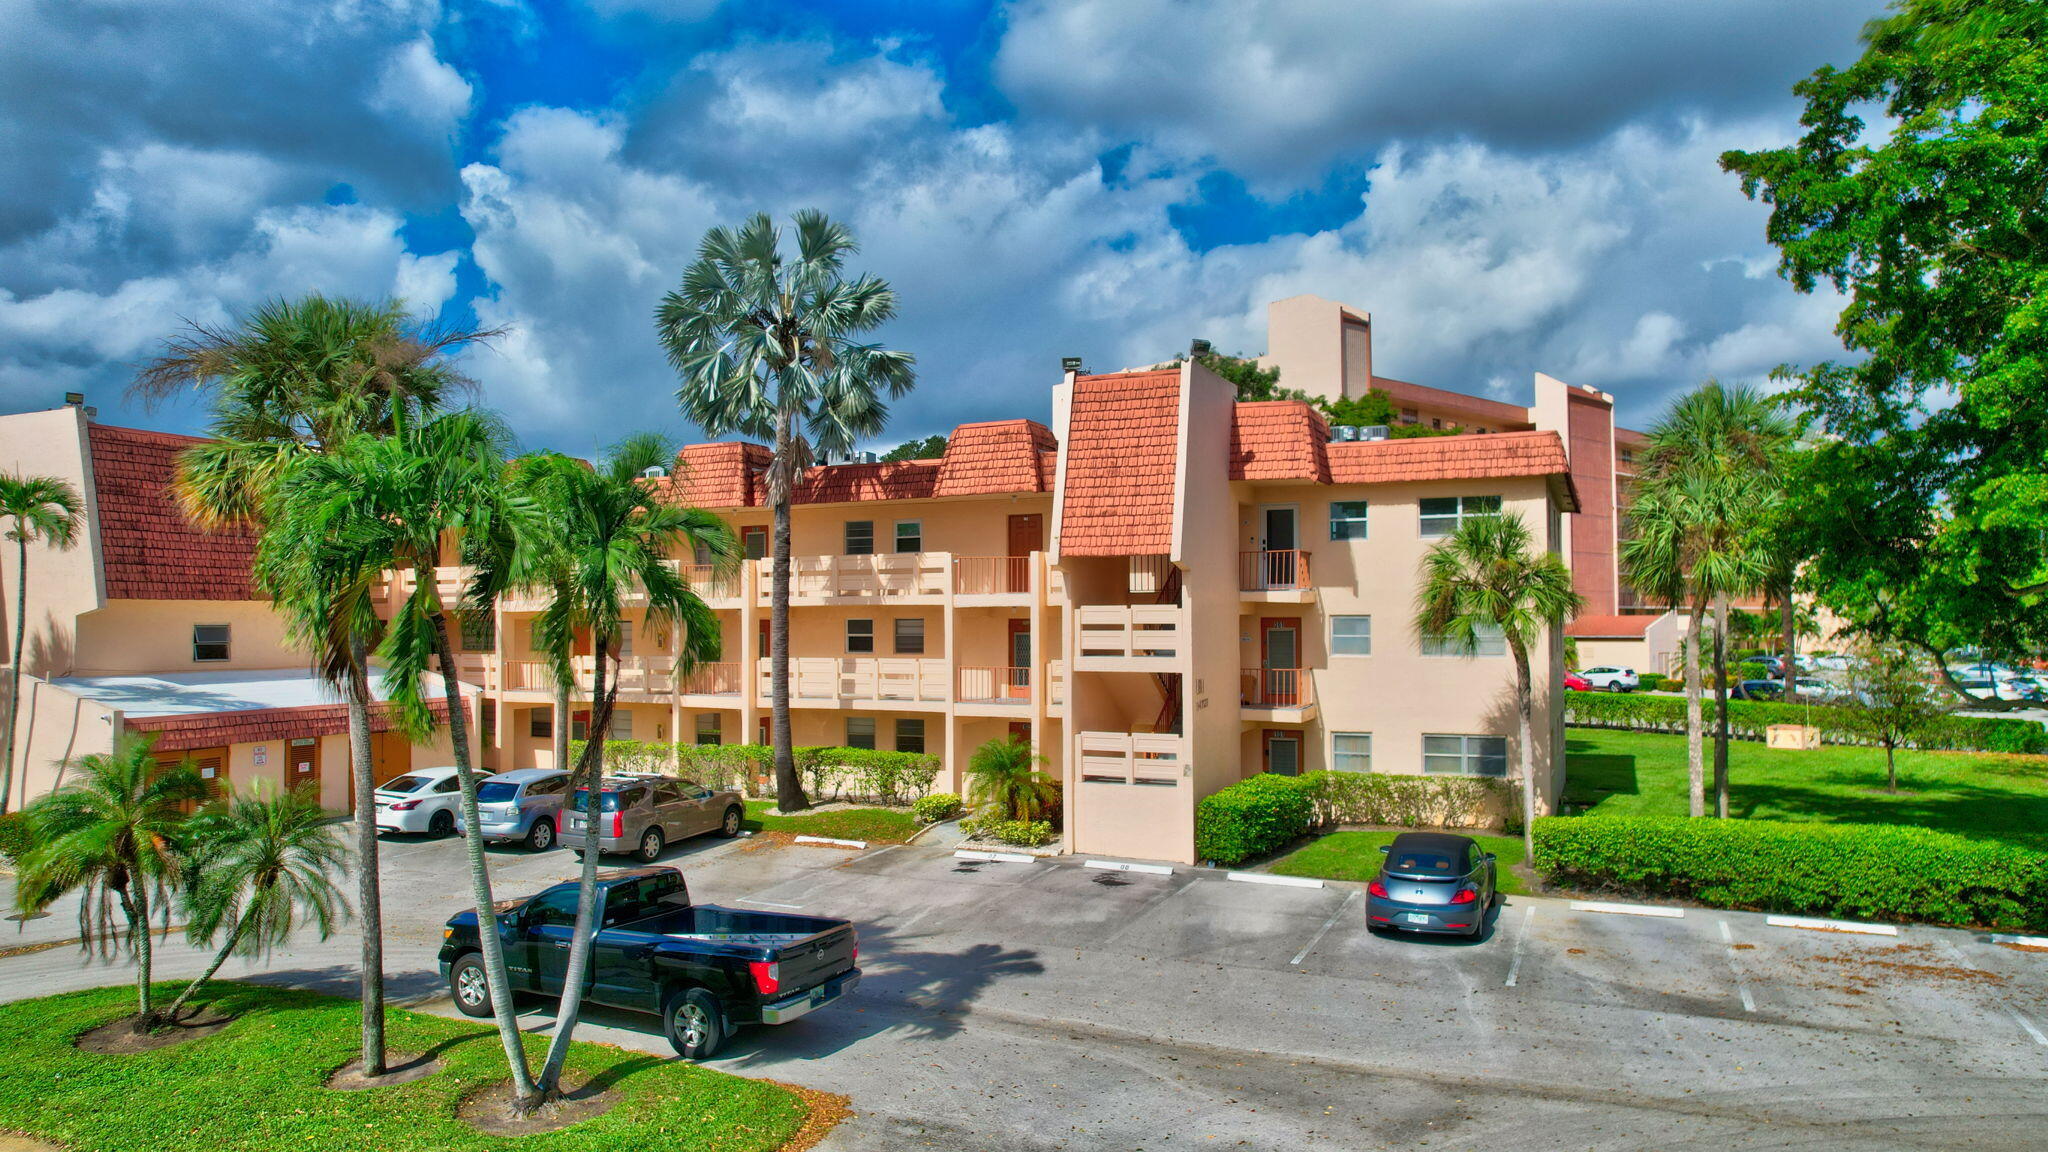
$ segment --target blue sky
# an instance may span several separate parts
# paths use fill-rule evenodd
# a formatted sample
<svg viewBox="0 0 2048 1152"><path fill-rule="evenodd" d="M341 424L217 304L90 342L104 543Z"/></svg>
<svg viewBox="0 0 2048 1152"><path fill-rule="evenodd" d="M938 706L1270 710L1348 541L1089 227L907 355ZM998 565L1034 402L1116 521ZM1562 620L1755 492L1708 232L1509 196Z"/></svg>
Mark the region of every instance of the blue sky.
<svg viewBox="0 0 2048 1152"><path fill-rule="evenodd" d="M1762 214L1715 164L1722 149L1774 145L1798 130L1791 84L1822 62L1846 63L1874 3L1839 0L1404 0L1210 4L1187 0L733 4L709 0L221 0L202 21L175 5L137 0L0 1L0 150L0 408L23 411L84 390L107 419L195 430L205 413L191 403L137 412L123 395L134 365L187 322L224 323L266 298L309 291L404 298L424 315L508 329L465 364L528 445L585 453L641 427L695 435L677 414L649 317L708 226L818 205L851 223L865 246L858 265L895 283L901 311L882 338L918 355L920 387L898 406L887 442L1014 414L1044 418L1060 356L1105 369L1165 359L1199 335L1231 351L1262 351L1266 301L1312 291L1373 312L1378 370L1419 382L1521 400L1535 371L1615 392L1625 421L1647 423L1668 394L1708 376L1748 380L1835 354L1833 298L1797 296L1775 277Z"/></svg>

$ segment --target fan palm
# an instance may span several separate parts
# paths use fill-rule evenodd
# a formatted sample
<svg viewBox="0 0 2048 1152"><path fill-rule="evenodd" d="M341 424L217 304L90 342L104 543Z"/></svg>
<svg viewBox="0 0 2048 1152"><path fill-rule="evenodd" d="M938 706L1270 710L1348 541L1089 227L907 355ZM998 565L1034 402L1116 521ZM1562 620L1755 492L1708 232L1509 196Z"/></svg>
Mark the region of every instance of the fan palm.
<svg viewBox="0 0 2048 1152"><path fill-rule="evenodd" d="M1032 821L1058 799L1059 787L1054 778L1038 768L1048 760L1034 751L1028 741L1014 736L1007 739L992 739L979 746L970 758L966 772L969 800L975 805L994 805L1007 819Z"/></svg>
<svg viewBox="0 0 2048 1152"><path fill-rule="evenodd" d="M287 942L297 930L310 924L325 941L346 914L345 900L334 882L346 864L346 848L338 830L313 797L289 791L273 799L258 795L235 796L223 809L203 811L191 825L192 857L182 900L188 941L207 945L226 934L205 971L185 988L164 1015L175 1022L189 999L213 977L231 954L259 960Z"/></svg>
<svg viewBox="0 0 2048 1152"><path fill-rule="evenodd" d="M1522 778L1525 846L1533 858L1533 823L1537 812L1531 652L1548 631L1561 631L1564 622L1583 606L1568 568L1556 554L1538 549L1527 523L1519 514L1507 513L1466 520L1454 534L1433 546L1423 559L1415 622L1419 633L1443 638L1453 650L1474 653L1483 628L1501 632L1515 667L1519 771Z"/></svg>
<svg viewBox="0 0 2048 1152"><path fill-rule="evenodd" d="M577 785L596 793L618 690L618 670L630 599L645 598L641 628L657 636L681 626L675 670L678 679L721 652L718 619L666 558L704 552L719 566L734 563L738 549L730 529L710 512L668 504L639 477L651 456L664 463L673 458L673 449L658 437L639 436L615 446L599 470L558 455L544 454L517 461L513 472L520 513L510 520L510 550L501 545L480 566L476 595L490 598L502 587L522 587L548 598L533 628L538 645L551 664L557 685L573 685L572 654L577 633L589 633L595 658L588 738L574 769ZM582 857L577 915L554 1034L536 1087L543 1097L554 1095L579 1016L595 921L597 853L589 850Z"/></svg>
<svg viewBox="0 0 2048 1152"><path fill-rule="evenodd" d="M809 806L793 759L788 680L791 499L798 482L815 455L846 455L860 438L876 436L886 423L885 397L903 397L914 385L913 356L853 339L885 323L895 312L895 294L886 282L866 274L849 281L842 276L845 258L859 249L850 231L818 211L801 211L794 216L795 259L784 260L780 231L766 214L753 215L737 231L719 226L706 234L679 287L666 295L657 310L656 333L681 381L677 398L684 415L713 436L731 433L771 440L774 452L767 474L768 499L773 508L770 663L771 710L778 809L788 812Z"/></svg>
<svg viewBox="0 0 2048 1152"><path fill-rule="evenodd" d="M162 1021L152 998L153 951L150 925L153 909L166 910L166 896L186 874L189 809L206 798L206 785L189 762L162 770L148 737L124 736L113 752L86 755L70 766L70 782L26 806L33 847L21 860L15 895L22 912L39 912L67 893L82 892L78 923L82 944L107 956L126 951L135 957L137 972L137 1031L150 1031Z"/></svg>
<svg viewBox="0 0 2048 1152"><path fill-rule="evenodd" d="M20 679L25 662L28 562L28 544L38 541L66 551L74 544L82 516L82 500L77 490L61 478L0 473L0 518L12 522L6 536L17 543L17 578L14 637L11 652L4 741L0 762L0 814L8 811L11 794L19 709Z"/></svg>

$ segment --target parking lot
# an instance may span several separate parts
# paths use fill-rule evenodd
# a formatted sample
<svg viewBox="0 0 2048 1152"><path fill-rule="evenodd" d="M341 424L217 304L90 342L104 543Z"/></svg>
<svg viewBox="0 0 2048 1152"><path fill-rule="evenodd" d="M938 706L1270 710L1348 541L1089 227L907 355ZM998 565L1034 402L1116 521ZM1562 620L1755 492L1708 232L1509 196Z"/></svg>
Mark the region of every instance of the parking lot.
<svg viewBox="0 0 2048 1152"><path fill-rule="evenodd" d="M715 1065L849 1094L858 1114L828 1140L826 1149L1336 1148L2039 1147L2048 1098L2048 956L1964 932L1909 928L1894 938L1772 927L1759 915L1688 909L1677 919L1574 910L1567 901L1510 897L1479 942L1369 934L1357 885L1303 888L1232 882L1216 871L1180 869L1167 876L1093 869L1076 859L1027 864L963 862L941 848L802 848L768 840L696 841L670 851L700 901L848 916L860 923L865 980L856 998L781 1028L744 1031ZM432 997L439 921L465 904L460 841L387 841L385 894L394 992ZM121 979L121 972L80 968L73 948L0 958L0 987L13 996ZM352 936L280 955L263 978L348 988ZM515 895L574 874L571 854L492 852L499 890ZM650 1019L604 1012L582 1036L665 1054ZM168 948L167 976L197 958ZM547 1027L547 1007L532 1005L529 1026Z"/></svg>

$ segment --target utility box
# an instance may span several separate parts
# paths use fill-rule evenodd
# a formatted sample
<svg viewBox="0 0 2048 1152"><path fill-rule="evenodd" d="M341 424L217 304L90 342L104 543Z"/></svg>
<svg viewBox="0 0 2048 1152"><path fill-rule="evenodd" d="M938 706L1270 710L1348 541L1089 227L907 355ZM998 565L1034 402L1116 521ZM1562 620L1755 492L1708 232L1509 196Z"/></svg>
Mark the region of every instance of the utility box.
<svg viewBox="0 0 2048 1152"><path fill-rule="evenodd" d="M1821 744L1821 730L1816 726L1791 724L1775 724L1766 727L1766 746L1775 749L1810 750L1819 748Z"/></svg>

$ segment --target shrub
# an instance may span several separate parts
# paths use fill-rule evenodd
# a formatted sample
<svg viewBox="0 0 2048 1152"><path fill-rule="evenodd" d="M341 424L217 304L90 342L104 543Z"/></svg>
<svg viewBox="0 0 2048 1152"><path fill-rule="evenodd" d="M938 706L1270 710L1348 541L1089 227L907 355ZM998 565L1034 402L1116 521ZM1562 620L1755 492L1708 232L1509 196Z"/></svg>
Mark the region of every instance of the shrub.
<svg viewBox="0 0 2048 1152"><path fill-rule="evenodd" d="M1544 817L1535 824L1536 867L1551 882L1694 900L1715 906L1879 920L1903 920L2004 929L2048 930L2048 855L1916 827L1643 817Z"/></svg>
<svg viewBox="0 0 2048 1152"><path fill-rule="evenodd" d="M1396 774L1317 771L1299 777L1314 798L1316 826L1325 829L1344 824L1388 825L1410 827L1477 827L1493 824L1499 811L1517 808L1516 791L1507 781L1481 777L1400 775Z"/></svg>
<svg viewBox="0 0 2048 1152"><path fill-rule="evenodd" d="M1005 820L997 812L963 821L962 828L969 838L1025 847L1038 847L1052 842L1056 837L1052 823L1045 820L1029 821Z"/></svg>
<svg viewBox="0 0 2048 1152"><path fill-rule="evenodd" d="M797 747L792 754L814 800L852 800L901 806L928 792L940 769L939 758L931 754L836 747ZM749 791L754 778L773 772L773 749L758 744L698 745L691 743L620 740L605 741L606 772L681 775L712 788ZM581 757L584 741L571 742L571 759Z"/></svg>
<svg viewBox="0 0 2048 1152"><path fill-rule="evenodd" d="M1258 774L1201 799L1196 812L1195 845L1197 857L1232 866L1278 850L1308 832L1316 819L1316 790L1311 778Z"/></svg>
<svg viewBox="0 0 2048 1152"><path fill-rule="evenodd" d="M1678 686L1677 681L1658 673L1640 673L1638 679L1640 689L1644 691L1660 691L1665 689L1667 685Z"/></svg>
<svg viewBox="0 0 2048 1152"><path fill-rule="evenodd" d="M1684 732L1686 707L1682 699L1635 694L1567 693L1564 705L1568 725L1656 732ZM1922 749L2048 754L2048 729L2036 722L2012 718L1973 717L1948 714L1929 726L1916 745ZM1869 744L1855 708L1758 701L1729 701L1730 734L1738 739L1763 740L1767 726L1775 724L1808 724L1820 728L1823 742L1837 744Z"/></svg>
<svg viewBox="0 0 2048 1152"><path fill-rule="evenodd" d="M920 798L911 805L912 814L919 824L931 824L951 819L962 811L962 801L958 795L950 793L934 793Z"/></svg>
<svg viewBox="0 0 2048 1152"><path fill-rule="evenodd" d="M14 864L33 847L32 831L24 814L18 810L0 814L0 858L4 858L9 864Z"/></svg>

